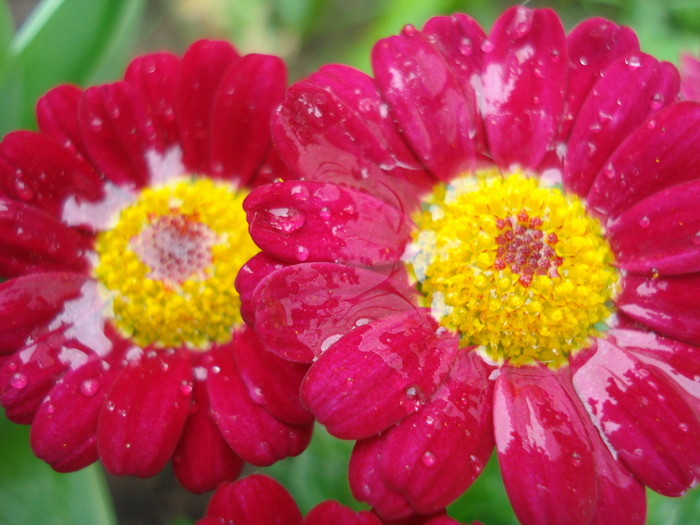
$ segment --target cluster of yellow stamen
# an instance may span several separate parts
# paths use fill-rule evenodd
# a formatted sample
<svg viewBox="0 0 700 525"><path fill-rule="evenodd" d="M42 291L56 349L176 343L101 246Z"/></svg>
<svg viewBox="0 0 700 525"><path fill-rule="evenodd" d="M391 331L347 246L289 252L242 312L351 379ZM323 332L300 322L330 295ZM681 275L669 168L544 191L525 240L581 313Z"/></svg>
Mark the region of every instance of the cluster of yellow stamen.
<svg viewBox="0 0 700 525"><path fill-rule="evenodd" d="M425 202L422 210L415 218L414 240L406 252L406 262L416 278L419 289L441 325L458 332L463 346L480 345L493 360L519 365L539 361L554 366L561 365L572 352L587 345L590 336L597 334L595 325L604 321L611 314L610 299L616 292L617 274L613 265L613 255L604 237L600 222L588 215L580 199L553 188L541 187L538 181L517 172L505 176L494 170L481 171L474 176L460 178L449 185L440 184Z"/></svg>
<svg viewBox="0 0 700 525"><path fill-rule="evenodd" d="M94 275L105 287L112 298L111 304L115 323L122 333L142 346L208 348L212 342L222 343L231 340L233 328L242 323L239 311L240 301L233 285L238 270L257 250L249 236L242 204L245 193L235 191L231 186L204 178L192 178L158 188L146 188L134 203L122 211L114 228L99 235L96 244L99 259Z"/></svg>

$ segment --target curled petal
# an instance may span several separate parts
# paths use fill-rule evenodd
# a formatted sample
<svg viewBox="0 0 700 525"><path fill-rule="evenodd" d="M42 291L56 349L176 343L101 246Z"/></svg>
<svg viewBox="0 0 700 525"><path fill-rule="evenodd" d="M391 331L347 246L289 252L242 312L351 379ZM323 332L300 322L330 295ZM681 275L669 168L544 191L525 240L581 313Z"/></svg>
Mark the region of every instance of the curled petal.
<svg viewBox="0 0 700 525"><path fill-rule="evenodd" d="M302 387L302 403L312 411L331 434L344 439L360 439L374 435L419 409L429 396L433 394L445 378L453 361L457 347L457 338L443 330L437 330L436 322L426 313L419 309L397 314L354 328L327 349L313 365L307 374Z"/></svg>
<svg viewBox="0 0 700 525"><path fill-rule="evenodd" d="M207 384L213 417L231 448L245 461L258 466L266 466L286 457L300 454L310 442L313 425L291 425L276 418L261 406L252 400L241 376L233 355L235 347L241 343L235 339L232 343L213 348L210 352L213 358L212 365L208 368Z"/></svg>
<svg viewBox="0 0 700 525"><path fill-rule="evenodd" d="M368 194L345 188L333 183L291 181L264 186L251 193L244 202L251 235L258 246L272 256L288 263L325 261L344 262L368 266L391 264L399 260L409 239L412 222L402 211Z"/></svg>
<svg viewBox="0 0 700 525"><path fill-rule="evenodd" d="M443 56L429 41L427 37L409 25L401 35L387 38L375 44L372 55L372 65L377 83L404 137L423 164L439 179L447 181L459 174L472 170L475 164L476 148L473 139L477 130L475 96L469 84L460 86Z"/></svg>
<svg viewBox="0 0 700 525"><path fill-rule="evenodd" d="M388 486L382 477L380 463L384 442L380 435L372 438L357 441L353 449L349 464L349 483L353 496L359 501L366 502L372 506L374 511L383 518L390 520L411 516L414 512L404 495L400 491L395 491Z"/></svg>
<svg viewBox="0 0 700 525"><path fill-rule="evenodd" d="M210 144L214 104L223 78L240 57L234 48L228 42L201 40L189 47L182 59L177 105L179 119L181 144L183 149L183 160L189 171L197 173L208 173L211 167Z"/></svg>
<svg viewBox="0 0 700 525"><path fill-rule="evenodd" d="M213 490L223 482L233 480L239 475L243 466L243 461L230 448L210 414L210 405L205 383L196 379L191 386L185 382L185 389L192 388L192 408L172 458L173 470L181 484L189 491L195 493L200 493Z"/></svg>
<svg viewBox="0 0 700 525"><path fill-rule="evenodd" d="M317 357L333 342L353 327L368 323L394 313L415 307L414 290L376 272L359 268L330 263L308 263L286 267L273 273L259 284L254 294L253 307L256 312L256 331L267 348L286 359L302 362L310 362Z"/></svg>
<svg viewBox="0 0 700 525"><path fill-rule="evenodd" d="M308 367L302 364L294 363L280 357L268 351L260 342L252 329L244 328L237 339L236 352L235 357L241 376L247 387L251 399L263 407L274 416L288 423L295 425L307 424L313 422L313 415L301 406L299 398L300 385Z"/></svg>
<svg viewBox="0 0 700 525"><path fill-rule="evenodd" d="M38 126L41 132L81 158L87 156L80 128L79 117L79 106L83 91L79 87L70 85L61 85L49 91L37 101L36 114Z"/></svg>
<svg viewBox="0 0 700 525"><path fill-rule="evenodd" d="M248 325L255 326L255 310L252 299L255 290L264 277L279 269L284 268L286 264L262 252L260 252L247 261L241 268L236 276L235 285L236 290L239 294L241 302L241 308L240 312L243 319Z"/></svg>
<svg viewBox="0 0 700 525"><path fill-rule="evenodd" d="M697 212L697 204L700 200L700 181L692 181L667 188L638 202L609 224L606 229L615 255L616 265L628 271L643 274L649 273L666 274L682 274L700 271L700 216Z"/></svg>
<svg viewBox="0 0 700 525"><path fill-rule="evenodd" d="M191 387L187 386L190 379L190 365L187 355L181 352L170 354L162 352L153 357L145 357L128 365L121 373L109 391L99 417L97 438L100 456L107 470L115 475L153 476L164 467L174 452L188 416L191 400Z"/></svg>
<svg viewBox="0 0 700 525"><path fill-rule="evenodd" d="M614 301L622 312L639 322L669 336L694 344L700 344L700 320L697 315L697 307L700 296L700 273L662 277L656 275L644 276L630 273L624 277L623 289Z"/></svg>
<svg viewBox="0 0 700 525"><path fill-rule="evenodd" d="M91 252L92 238L68 227L57 219L36 208L0 197L0 242L3 247L0 257L0 274L6 277L38 272L86 272L90 265L86 255Z"/></svg>
<svg viewBox="0 0 700 525"><path fill-rule="evenodd" d="M596 474L592 446L574 402L563 389L552 371L543 366L514 367L506 365L502 367L495 384L494 399L494 426L496 443L504 484L517 517L524 524L574 524L589 523L595 510L596 492Z"/></svg>
<svg viewBox="0 0 700 525"><path fill-rule="evenodd" d="M382 476L391 488L404 494L415 511L422 514L431 514L447 506L467 489L480 473L490 457L494 446L492 412L492 396L493 384L488 378L491 368L473 351L461 350L449 376L425 407L409 416L398 425L389 429L381 438L385 442L380 460Z"/></svg>
<svg viewBox="0 0 700 525"><path fill-rule="evenodd" d="M300 525L302 518L299 509L291 496L283 486L273 479L267 476L259 474L254 474L237 481L222 484L215 492L209 504L206 517L222 519L222 523L234 523L238 525Z"/></svg>
<svg viewBox="0 0 700 525"><path fill-rule="evenodd" d="M271 144L270 119L273 110L283 99L286 81L286 69L284 63L276 56L251 54L240 58L222 79L214 103L211 125L211 167L208 172L217 177L223 177L237 181L239 185L244 185L250 180L262 163Z"/></svg>
<svg viewBox="0 0 700 525"><path fill-rule="evenodd" d="M670 103L678 100L680 85L679 73L669 62L659 62L651 56L640 53L619 59L606 69L605 76L596 82L581 107L568 140L564 181L566 189L585 196L598 173L621 142L649 117Z"/></svg>
<svg viewBox="0 0 700 525"><path fill-rule="evenodd" d="M621 462L625 464L639 480L654 490L668 496L679 496L697 481L700 474L700 446L695 436L700 435L700 422L678 391L659 370L645 364L628 352L609 341L599 340L597 352L573 375L573 384L596 426L600 429Z"/></svg>
<svg viewBox="0 0 700 525"><path fill-rule="evenodd" d="M588 206L598 212L616 217L640 200L665 188L700 178L700 150L694 146L700 141L700 104L689 102L679 102L665 107L653 116L623 141L596 177L588 195Z"/></svg>
<svg viewBox="0 0 700 525"><path fill-rule="evenodd" d="M484 120L489 148L495 162L501 168L508 169L514 164L529 168L536 168L544 157L556 132L563 110L568 69L565 34L560 20L554 12L547 9L533 10L518 6L507 10L496 21L488 38L481 46L485 52L482 75L482 85L477 88L480 112Z"/></svg>

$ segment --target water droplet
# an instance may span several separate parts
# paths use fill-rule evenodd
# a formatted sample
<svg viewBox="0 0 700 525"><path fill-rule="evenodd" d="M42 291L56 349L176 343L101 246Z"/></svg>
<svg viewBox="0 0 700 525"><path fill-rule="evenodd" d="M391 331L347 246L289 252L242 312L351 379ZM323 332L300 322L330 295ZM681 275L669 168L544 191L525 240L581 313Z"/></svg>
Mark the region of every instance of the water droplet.
<svg viewBox="0 0 700 525"><path fill-rule="evenodd" d="M17 196L21 199L26 201L30 200L34 196L34 192L27 184L24 180L20 179L16 179L14 186Z"/></svg>
<svg viewBox="0 0 700 525"><path fill-rule="evenodd" d="M555 49L554 48L551 52L551 58L552 62L558 62L561 58L561 54L559 50Z"/></svg>
<svg viewBox="0 0 700 525"><path fill-rule="evenodd" d="M646 215L639 220L639 223L640 227L644 228L648 228L650 224L650 220Z"/></svg>
<svg viewBox="0 0 700 525"><path fill-rule="evenodd" d="M111 112L112 117L116 119L117 118L121 115L120 110L118 107L114 107Z"/></svg>
<svg viewBox="0 0 700 525"><path fill-rule="evenodd" d="M647 129L652 130L650 129L654 129L656 126L656 121L654 120L649 120L646 125Z"/></svg>
<svg viewBox="0 0 700 525"><path fill-rule="evenodd" d="M192 393L193 387L192 383L188 381L182 381L180 388L180 392L184 395L188 396Z"/></svg>
<svg viewBox="0 0 700 525"><path fill-rule="evenodd" d="M93 379L86 379L81 385L79 391L84 395L88 397L92 397L98 392L100 388L100 384L97 380Z"/></svg>
<svg viewBox="0 0 700 525"><path fill-rule="evenodd" d="M18 366L16 362L12 362L8 364L8 368L10 371L14 371L16 370Z"/></svg>
<svg viewBox="0 0 700 525"><path fill-rule="evenodd" d="M699 231L695 233L695 234L691 239L692 243L696 245L700 245L700 231Z"/></svg>
<svg viewBox="0 0 700 525"><path fill-rule="evenodd" d="M689 428L687 424L683 423L682 422L679 426L679 428L683 433L688 432Z"/></svg>
<svg viewBox="0 0 700 525"><path fill-rule="evenodd" d="M485 53L489 53L493 51L495 47L493 43L489 40L485 40L482 44L481 46L481 50Z"/></svg>
<svg viewBox="0 0 700 525"><path fill-rule="evenodd" d="M465 56L470 56L473 52L473 43L471 39L465 37L462 39L458 49L461 54Z"/></svg>
<svg viewBox="0 0 700 525"><path fill-rule="evenodd" d="M651 108L654 110L658 110L662 107L664 102L664 98L662 94L658 93L656 93L652 98L651 104Z"/></svg>
<svg viewBox="0 0 700 525"><path fill-rule="evenodd" d="M47 407L47 411L50 415L51 414L55 413L56 409L55 405L51 404L48 404Z"/></svg>
<svg viewBox="0 0 700 525"><path fill-rule="evenodd" d="M434 421L434 418L431 416L427 416L425 420L427 425L433 425Z"/></svg>
<svg viewBox="0 0 700 525"><path fill-rule="evenodd" d="M114 402L110 401L109 400L106 404L106 410L110 412L112 412L115 410L115 406Z"/></svg>
<svg viewBox="0 0 700 525"><path fill-rule="evenodd" d="M331 215L330 209L326 207L322 207L324 208L321 208L319 214L322 219L326 220L330 219Z"/></svg>
<svg viewBox="0 0 700 525"><path fill-rule="evenodd" d="M418 32L414 25L408 24L406 25L405 25L402 31L402 34L411 37L415 36Z"/></svg>
<svg viewBox="0 0 700 525"><path fill-rule="evenodd" d="M10 379L9 383L11 387L17 389L21 389L27 386L28 380L26 376L22 373L15 373Z"/></svg>
<svg viewBox="0 0 700 525"><path fill-rule="evenodd" d="M309 193L307 187L302 185L298 185L293 187L290 192L293 198L298 202L304 202L308 199Z"/></svg>
<svg viewBox="0 0 700 525"><path fill-rule="evenodd" d="M118 415L121 417L126 417L127 413L128 412L124 409L122 409L118 411Z"/></svg>
<svg viewBox="0 0 700 525"><path fill-rule="evenodd" d="M641 65L641 61L638 55L633 55L631 56L630 56L625 59L625 63L631 68L639 68Z"/></svg>
<svg viewBox="0 0 700 525"><path fill-rule="evenodd" d="M216 375L216 374L220 373L220 367L216 366L212 366L211 369L212 374Z"/></svg>
<svg viewBox="0 0 700 525"><path fill-rule="evenodd" d="M296 247L296 253L295 255L297 260L301 262L303 262L307 260L310 254L308 248L300 245Z"/></svg>
<svg viewBox="0 0 700 525"><path fill-rule="evenodd" d="M529 33L532 27L534 16L534 12L525 8L519 7L515 17L513 21L506 31L509 37L514 40L522 38Z"/></svg>
<svg viewBox="0 0 700 525"><path fill-rule="evenodd" d="M103 122L99 117L95 116L90 122L90 125L94 130L99 131L102 127Z"/></svg>
<svg viewBox="0 0 700 525"><path fill-rule="evenodd" d="M426 451L423 455L422 457L422 461L425 466L429 467L433 466L436 462L436 458L434 454L430 451Z"/></svg>
<svg viewBox="0 0 700 525"><path fill-rule="evenodd" d="M589 62L588 63L588 58L585 56L581 56L579 60L580 64L583 66L587 66Z"/></svg>
<svg viewBox="0 0 700 525"><path fill-rule="evenodd" d="M275 208L267 211L267 217L270 226L284 233L291 233L299 229L305 224L306 218L304 214L293 208Z"/></svg>

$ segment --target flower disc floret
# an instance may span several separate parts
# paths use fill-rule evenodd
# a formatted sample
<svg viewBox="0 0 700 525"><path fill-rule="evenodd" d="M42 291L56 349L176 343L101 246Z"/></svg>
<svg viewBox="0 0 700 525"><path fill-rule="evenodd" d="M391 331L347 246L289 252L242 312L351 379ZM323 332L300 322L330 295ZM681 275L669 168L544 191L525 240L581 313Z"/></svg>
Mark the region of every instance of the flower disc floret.
<svg viewBox="0 0 700 525"><path fill-rule="evenodd" d="M94 273L112 296L112 308L116 326L127 336L144 346L207 348L212 342L223 343L231 340L233 327L242 324L239 298L232 285L238 268L257 251L247 232L241 203L247 192L236 192L228 185L213 182L209 179L190 179L163 187L145 189L136 201L122 211L114 228L99 235L96 243L99 260Z"/></svg>
<svg viewBox="0 0 700 525"><path fill-rule="evenodd" d="M564 194L557 188L542 187L538 181L519 172L501 176L496 169L479 172L476 177L462 177L447 185L439 184L415 218L416 226L406 259L428 306L442 325L459 333L462 346L481 345L493 360L522 364L538 361L558 366L574 351L586 346L589 337L598 334L596 326L611 314L610 299L616 293L617 277L612 255L598 220L588 215L579 197Z"/></svg>

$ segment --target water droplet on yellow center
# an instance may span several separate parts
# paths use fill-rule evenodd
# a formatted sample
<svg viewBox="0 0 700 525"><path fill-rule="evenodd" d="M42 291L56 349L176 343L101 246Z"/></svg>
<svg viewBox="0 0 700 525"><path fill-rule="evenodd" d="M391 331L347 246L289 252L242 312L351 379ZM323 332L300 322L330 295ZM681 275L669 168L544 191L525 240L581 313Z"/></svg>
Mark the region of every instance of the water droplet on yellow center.
<svg viewBox="0 0 700 525"><path fill-rule="evenodd" d="M443 326L458 332L463 346L480 345L493 360L519 365L540 361L555 367L562 364L571 353L587 345L591 336L597 334L596 325L605 321L611 314L610 301L617 291L618 276L613 264L613 256L599 222L587 214L581 199L554 188L541 187L537 179L528 178L518 171L503 177L496 169L480 171L474 176L460 178L448 185L440 184L425 201L421 211L414 218L416 228L404 258L433 314Z"/></svg>
<svg viewBox="0 0 700 525"><path fill-rule="evenodd" d="M146 188L136 201L122 211L114 228L99 235L95 244L99 258L94 274L109 292L115 324L123 334L142 346L151 345L164 348L184 346L195 349L206 349L213 343L223 343L230 340L234 328L242 323L239 298L234 288L234 280L239 269L257 250L248 233L242 202L246 194L226 184L204 178L178 181L162 188Z"/></svg>

